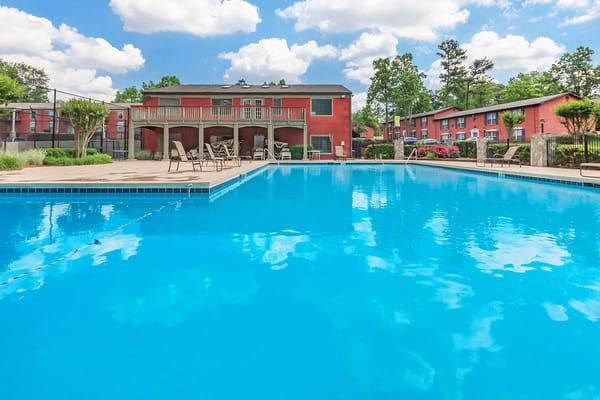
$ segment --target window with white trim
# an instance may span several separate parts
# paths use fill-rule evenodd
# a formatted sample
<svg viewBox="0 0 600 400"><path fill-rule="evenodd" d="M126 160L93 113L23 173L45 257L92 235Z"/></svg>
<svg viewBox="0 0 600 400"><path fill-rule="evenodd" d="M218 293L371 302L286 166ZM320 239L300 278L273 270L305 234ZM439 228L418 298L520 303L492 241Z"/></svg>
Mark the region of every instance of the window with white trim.
<svg viewBox="0 0 600 400"><path fill-rule="evenodd" d="M233 102L231 98L211 98L211 104L213 107L213 115L228 116L232 114L232 107Z"/></svg>
<svg viewBox="0 0 600 400"><path fill-rule="evenodd" d="M486 113L486 125L497 125L497 113L495 112L488 112L490 113Z"/></svg>
<svg viewBox="0 0 600 400"><path fill-rule="evenodd" d="M273 116L280 116L281 114L281 109L282 99L280 98L273 98L272 103L272 110Z"/></svg>
<svg viewBox="0 0 600 400"><path fill-rule="evenodd" d="M329 99L311 99L311 115L316 116L333 116L332 100L333 101L330 97Z"/></svg>
<svg viewBox="0 0 600 400"><path fill-rule="evenodd" d="M332 144L330 135L311 135L311 143L313 150L317 150L325 154L332 154Z"/></svg>
<svg viewBox="0 0 600 400"><path fill-rule="evenodd" d="M35 133L36 131L36 121L34 120L30 120L29 127L30 128L30 132Z"/></svg>
<svg viewBox="0 0 600 400"><path fill-rule="evenodd" d="M440 122L440 126L442 130L448 130L449 128L449 120L447 119L442 119Z"/></svg>
<svg viewBox="0 0 600 400"><path fill-rule="evenodd" d="M456 127L459 128L465 128L466 124L465 121L465 117L457 117L456 120Z"/></svg>
<svg viewBox="0 0 600 400"><path fill-rule="evenodd" d="M159 98L159 106L178 106L180 105L179 100L178 98Z"/></svg>
<svg viewBox="0 0 600 400"><path fill-rule="evenodd" d="M522 141L525 139L525 135L524 128L520 127L516 128L513 128L513 138L516 140Z"/></svg>
<svg viewBox="0 0 600 400"><path fill-rule="evenodd" d="M441 134L440 139L441 137L441 141L445 142L449 140L449 134L447 133L443 134Z"/></svg>
<svg viewBox="0 0 600 400"><path fill-rule="evenodd" d="M485 133L485 137L494 140L498 140L499 136L498 135L498 130L486 130Z"/></svg>
<svg viewBox="0 0 600 400"><path fill-rule="evenodd" d="M428 130L426 129L422 129L421 132L421 138L424 139L428 138ZM415 136L416 138L416 135Z"/></svg>
<svg viewBox="0 0 600 400"><path fill-rule="evenodd" d="M465 132L457 132L456 135L456 139L459 140L465 140L466 137Z"/></svg>
<svg viewBox="0 0 600 400"><path fill-rule="evenodd" d="M421 126L427 126L428 123L427 118L428 117L421 117L421 118L420 122Z"/></svg>
<svg viewBox="0 0 600 400"><path fill-rule="evenodd" d="M125 122L123 121L119 121L116 126L117 130L117 132L121 133L125 131Z"/></svg>

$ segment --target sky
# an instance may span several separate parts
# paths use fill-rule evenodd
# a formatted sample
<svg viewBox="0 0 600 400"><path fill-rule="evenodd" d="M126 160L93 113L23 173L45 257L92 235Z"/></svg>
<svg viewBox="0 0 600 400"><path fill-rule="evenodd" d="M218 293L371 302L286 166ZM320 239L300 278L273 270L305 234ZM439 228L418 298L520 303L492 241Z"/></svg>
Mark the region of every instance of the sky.
<svg viewBox="0 0 600 400"><path fill-rule="evenodd" d="M600 0L299 0L293 1L221 0L0 0L0 58L44 68L49 74L51 87L104 100L112 100L117 90L149 80L158 81L162 75L176 75L185 83L212 83L235 82L242 77L252 84L284 78L289 83L340 83L352 90L355 108L364 105L373 59L411 52L417 65L427 74L426 85L433 89L439 86L437 44L448 38L457 39L467 51L468 60L487 57L496 63L492 76L501 83L519 72L547 69L562 54L582 45L596 50L595 63L600 62Z"/></svg>

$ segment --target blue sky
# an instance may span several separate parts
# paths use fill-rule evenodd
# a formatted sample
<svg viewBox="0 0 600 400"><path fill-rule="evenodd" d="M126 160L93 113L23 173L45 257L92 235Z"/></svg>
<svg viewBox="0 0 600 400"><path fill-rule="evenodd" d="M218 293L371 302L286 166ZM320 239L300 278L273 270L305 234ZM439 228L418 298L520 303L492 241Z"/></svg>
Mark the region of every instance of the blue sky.
<svg viewBox="0 0 600 400"><path fill-rule="evenodd" d="M600 0L439 0L434 3L421 0L383 0L361 1L309 0L276 2L247 0L164 0L160 2L148 2L144 0L88 0L84 1L4 0L0 9L0 22L4 27L0 37L0 58L21 61L47 68L54 87L109 99L115 90L169 74L176 74L186 83L205 83L233 81L243 77L255 83L283 77L290 81L321 83L342 83L355 92L359 101L368 86L370 63L375 57L412 52L419 67L429 74L427 85L436 87L436 46L442 39L455 38L466 46L472 58L487 56L498 65L493 77L502 82L517 72L544 69L563 53L584 44L600 52Z"/></svg>

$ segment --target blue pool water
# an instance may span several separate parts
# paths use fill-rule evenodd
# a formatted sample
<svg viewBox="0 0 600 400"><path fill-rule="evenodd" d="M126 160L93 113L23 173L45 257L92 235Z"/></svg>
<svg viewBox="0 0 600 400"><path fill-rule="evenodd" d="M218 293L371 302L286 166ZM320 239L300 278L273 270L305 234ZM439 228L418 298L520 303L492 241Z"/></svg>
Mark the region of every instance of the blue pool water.
<svg viewBox="0 0 600 400"><path fill-rule="evenodd" d="M270 166L238 187L216 195L0 195L0 399L553 399L600 399L600 190L499 178L419 166Z"/></svg>

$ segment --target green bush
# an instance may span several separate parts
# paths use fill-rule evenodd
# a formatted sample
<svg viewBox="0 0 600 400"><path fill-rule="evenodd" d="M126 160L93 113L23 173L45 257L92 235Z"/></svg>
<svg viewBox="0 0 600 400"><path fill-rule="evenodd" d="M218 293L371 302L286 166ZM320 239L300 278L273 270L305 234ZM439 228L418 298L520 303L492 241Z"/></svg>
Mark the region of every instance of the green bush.
<svg viewBox="0 0 600 400"><path fill-rule="evenodd" d="M530 164L530 144L519 144L518 149L515 155L520 159L523 164ZM487 156L492 157L496 154L504 155L508 148L506 144L495 143L493 144L489 144L487 148Z"/></svg>
<svg viewBox="0 0 600 400"><path fill-rule="evenodd" d="M405 144L404 147L404 156L406 157L410 156L410 155L413 151L413 150L417 148L419 146L409 144Z"/></svg>
<svg viewBox="0 0 600 400"><path fill-rule="evenodd" d="M581 163L585 162L585 156L584 151L582 146L557 145L554 154L553 165L564 167L573 168L578 168ZM594 152L590 151L588 155L589 160L600 160L600 152Z"/></svg>
<svg viewBox="0 0 600 400"><path fill-rule="evenodd" d="M152 152L151 152L148 150L140 150L135 153L135 159L140 160L151 160L153 159Z"/></svg>
<svg viewBox="0 0 600 400"><path fill-rule="evenodd" d="M18 158L18 157L12 154L0 154L0 170L14 170L23 168L25 165L22 160Z"/></svg>
<svg viewBox="0 0 600 400"><path fill-rule="evenodd" d="M377 159L381 158L386 159L394 159L395 152L393 144L372 144L367 147L365 154L366 159Z"/></svg>
<svg viewBox="0 0 600 400"><path fill-rule="evenodd" d="M458 141L454 144L459 148L460 156L460 157L465 158L476 158L476 142L474 141Z"/></svg>
<svg viewBox="0 0 600 400"><path fill-rule="evenodd" d="M112 158L108 154L98 153L97 154L89 155L85 157L80 158L68 157L46 157L44 161L44 165L55 166L64 166L83 165L104 164L112 162Z"/></svg>
<svg viewBox="0 0 600 400"><path fill-rule="evenodd" d="M49 148L45 149L47 157L57 158L64 157L75 157L75 152L74 148ZM98 151L94 148L87 148L87 155L89 156L98 154Z"/></svg>
<svg viewBox="0 0 600 400"><path fill-rule="evenodd" d="M303 145L291 145L289 147L291 154L292 159L295 160L302 160L303 158ZM309 144L307 147L307 150L310 151L312 150L312 145Z"/></svg>

